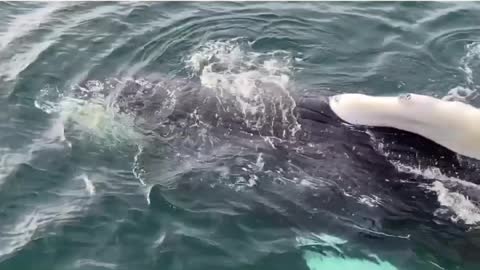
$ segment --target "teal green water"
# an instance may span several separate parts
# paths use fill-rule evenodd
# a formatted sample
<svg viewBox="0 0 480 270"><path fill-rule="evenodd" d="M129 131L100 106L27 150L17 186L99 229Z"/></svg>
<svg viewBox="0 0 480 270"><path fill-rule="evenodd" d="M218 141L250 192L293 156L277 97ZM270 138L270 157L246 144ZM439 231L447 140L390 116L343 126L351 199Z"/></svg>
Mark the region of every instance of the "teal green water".
<svg viewBox="0 0 480 270"><path fill-rule="evenodd" d="M226 3L187 2L3 3L0 10L0 269L144 269L282 269L341 270L378 269L391 270L480 269L479 200L441 182L443 176L420 169L420 173L439 180L433 187L415 186L421 196L432 197L432 206L426 209L411 209L425 212L424 216L395 212L395 199L368 192L368 181L338 189L334 180L310 174L300 166L288 164L287 157L264 154L261 147L251 147L251 142L211 136L205 128L191 133L168 132L168 139L154 143L133 127L134 118L114 112L109 100L98 98L96 93L116 90L116 85L131 82L148 85L148 76L182 77L198 80L204 85L227 92L231 97L222 101L237 104L245 112L261 110L260 100L270 93L260 91L259 83L274 85L283 93L298 94L356 92L384 95L412 92L465 100L474 103L480 78L480 3L395 2L387 3L312 2ZM160 119L169 112L171 100L158 103L154 116ZM81 100L71 94L79 90L90 98ZM253 125L261 120L244 118ZM203 123L184 128L192 131ZM473 183L469 191L479 188ZM342 163L328 166L341 168Z"/></svg>

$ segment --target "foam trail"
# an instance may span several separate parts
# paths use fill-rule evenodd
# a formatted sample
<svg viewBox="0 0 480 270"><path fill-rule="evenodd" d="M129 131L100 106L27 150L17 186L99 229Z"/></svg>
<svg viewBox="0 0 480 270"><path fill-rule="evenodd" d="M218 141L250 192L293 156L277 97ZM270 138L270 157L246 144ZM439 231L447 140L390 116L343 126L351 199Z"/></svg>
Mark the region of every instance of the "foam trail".
<svg viewBox="0 0 480 270"><path fill-rule="evenodd" d="M476 184L454 177L447 176L441 173L440 168L431 167L423 168L425 169L407 166L403 164L397 162L393 164L398 171L402 172L411 173L425 177L427 179L432 179L438 180L444 182L449 182L479 190L480 192L480 186Z"/></svg>
<svg viewBox="0 0 480 270"><path fill-rule="evenodd" d="M437 199L440 204L441 205L451 210L456 215L450 219L455 222L462 221L468 225L480 224L480 208L466 196L458 192L451 191L446 187L445 183L451 183L471 189L475 189L480 191L480 186L470 182L460 179L443 175L438 168L429 167L424 169L411 167L397 163L394 163L395 167L402 172L413 173L424 177L427 179L435 180L432 185L427 187L428 190L434 191L437 195Z"/></svg>
<svg viewBox="0 0 480 270"><path fill-rule="evenodd" d="M439 203L443 206L448 208L453 211L456 215L456 217L451 217L452 221L457 222L460 218L466 225L474 225L480 223L480 209L471 201L465 196L457 192L452 192L447 189L444 184L439 181L435 181L429 190L431 190L437 193Z"/></svg>
<svg viewBox="0 0 480 270"><path fill-rule="evenodd" d="M466 46L467 54L460 60L461 64L461 65L460 69L464 71L466 76L467 84L470 85L474 85L474 78L472 66L479 63L475 63L475 61L480 61L480 43L476 42L468 44Z"/></svg>
<svg viewBox="0 0 480 270"><path fill-rule="evenodd" d="M142 186L146 186L145 182L144 181L144 174L145 172L140 163L140 158L143 152L143 147L140 145L138 145L138 152L135 154L134 159L133 165L132 172L136 179L140 180L139 181Z"/></svg>

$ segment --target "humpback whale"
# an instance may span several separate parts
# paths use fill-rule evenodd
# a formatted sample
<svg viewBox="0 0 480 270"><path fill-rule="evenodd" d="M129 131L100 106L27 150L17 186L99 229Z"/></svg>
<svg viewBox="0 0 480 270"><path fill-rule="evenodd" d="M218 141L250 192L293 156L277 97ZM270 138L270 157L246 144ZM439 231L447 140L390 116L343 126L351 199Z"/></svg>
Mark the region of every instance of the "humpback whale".
<svg viewBox="0 0 480 270"><path fill-rule="evenodd" d="M216 179L249 175L251 169L242 163L236 168L239 145L248 149L242 158L251 158L260 169L252 172L255 177L274 179L270 181L256 181L253 193L230 192L216 185L212 192L223 192L231 205L245 206L247 215L264 215L283 224L315 230L321 224L333 234L356 240L367 235L358 242L362 243L376 237L375 231L414 236L424 226L442 226L434 212L439 209L437 194L418 187L422 184L432 184L435 179L399 170L398 164L425 168L432 167L439 168L442 174L477 183L478 165L471 152L450 142L449 131L453 124L457 136L461 135L462 124L457 122L455 113L466 114L472 110L460 104L434 101L425 96L374 97L357 94L290 96L280 91L260 100L248 100L263 109L256 111L244 110L238 96L224 96L192 79L149 79L146 83L130 81L104 95L121 113L134 116L137 127L153 140L151 152L155 152L158 140L172 146L174 153L185 151L195 154L206 149L205 144L218 144L226 148L218 147L211 151L216 158L203 160L201 166L223 167L224 162L233 162L226 173L209 170L187 170L184 175L198 179ZM164 196L169 194L174 197L183 196L187 199L208 197L213 188L201 181L179 182L175 191L154 184L148 195L152 205L168 203ZM274 185L285 178L292 179L298 178L320 183L318 188L303 188L296 182L285 181L282 185ZM358 203L358 199L374 198L380 202L378 208ZM384 238L380 250L389 242L392 249L403 249L394 238ZM290 215L281 215L264 206L270 201ZM467 250L474 250L475 242L459 245ZM433 238L441 237L429 230L426 234ZM358 234L351 233L352 228L344 229L351 224ZM369 228L369 232L361 231L354 228ZM181 167L181 162L174 161L172 165ZM158 163L152 161L152 167L159 167ZM471 193L471 198L478 198L478 194ZM451 245L452 253L459 246ZM270 84L258 87L275 87ZM457 155L466 154L464 159Z"/></svg>
<svg viewBox="0 0 480 270"><path fill-rule="evenodd" d="M475 159L475 146L469 147L465 142L475 145L475 127L468 124L475 120L476 109L466 104L442 101L426 96L412 94L398 97L376 97L358 94L323 95L313 94L294 95L269 84L259 85L262 96L247 100L227 91L220 93L191 78L168 78L156 75L140 80L128 80L103 93L80 90L73 94L83 99L95 98L89 95L105 95L108 106L116 107L117 113L131 115L134 119L135 127L148 137L146 151L155 152L158 145L168 145L172 155L182 152L195 157L213 155L221 149L228 159L235 157L239 151L256 159L259 152L265 161L252 161L260 164L268 177L299 179L305 178L313 182L328 181L342 192L351 190L356 194L380 194L393 203L395 208L422 209L420 215L428 214L427 221L431 220L434 211L440 207L436 195L418 187L422 184L430 185L437 180L435 175L426 176L413 170L432 169L448 179L460 179L465 182L478 183L479 162ZM480 196L475 189L459 187L461 192L474 200L478 200ZM245 109L244 103L251 105L257 110ZM243 175L245 167L240 167L237 175ZM312 196L312 207L319 205ZM258 182L257 190L265 183ZM153 171L158 166L152 162Z"/></svg>
<svg viewBox="0 0 480 270"><path fill-rule="evenodd" d="M316 153L317 157L326 155L347 154L352 158L356 156L364 156L358 161L382 164L388 159L412 165L435 166L452 175L469 177L472 171L476 169L476 159L480 159L480 143L476 142L480 135L480 129L475 122L480 119L480 110L465 103L454 101L445 101L429 96L414 94L386 97L361 94L341 94L330 96L307 95L303 96L284 96L262 99L263 111L251 113L243 111L237 104L238 98L234 96L218 98L218 93L194 80L188 79L162 79L153 79L148 83L128 82L113 93L106 93L121 113L127 113L135 116L138 125L145 131L166 138L175 133L195 133L194 128L200 123L208 127L210 132L219 136L232 135L253 139L252 135L265 135L281 139L271 141L277 149L315 144L320 145L322 154ZM275 86L265 85L260 87L270 88Z"/></svg>

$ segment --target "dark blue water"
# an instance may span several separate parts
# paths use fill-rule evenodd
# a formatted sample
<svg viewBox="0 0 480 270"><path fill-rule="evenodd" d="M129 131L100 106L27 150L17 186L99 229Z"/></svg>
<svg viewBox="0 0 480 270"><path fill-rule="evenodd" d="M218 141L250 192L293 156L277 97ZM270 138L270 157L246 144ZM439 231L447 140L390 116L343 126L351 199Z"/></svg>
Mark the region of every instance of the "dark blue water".
<svg viewBox="0 0 480 270"><path fill-rule="evenodd" d="M476 3L393 2L389 3L288 3L284 2L254 3L136 2L4 3L0 8L0 269L312 269L399 269L480 269L480 237L478 227L480 216L478 186L463 179L444 175L435 168L397 164L397 170L411 174L393 188L386 179L370 177L378 168L365 171L356 170L355 161L344 163L326 162L330 148L340 155L347 145L313 143L285 151L274 146L279 139L288 140L301 129L293 112L295 95L327 95L348 92L388 95L411 92L475 103L480 76L480 5ZM163 124L176 105L188 104L189 96L178 96L178 78L200 84L212 90L219 102L229 108L237 124L268 133L258 137L240 132L234 126L219 130L197 118L197 110L188 117L189 121ZM142 116L150 125L139 125L135 114L119 112L115 96L119 89L151 89L165 82L169 91L160 99L151 99L151 112ZM326 157L299 162L305 150ZM270 116L272 112L280 117L281 133ZM267 107L267 100L281 103L280 107ZM417 176L429 179L428 183L414 182Z"/></svg>

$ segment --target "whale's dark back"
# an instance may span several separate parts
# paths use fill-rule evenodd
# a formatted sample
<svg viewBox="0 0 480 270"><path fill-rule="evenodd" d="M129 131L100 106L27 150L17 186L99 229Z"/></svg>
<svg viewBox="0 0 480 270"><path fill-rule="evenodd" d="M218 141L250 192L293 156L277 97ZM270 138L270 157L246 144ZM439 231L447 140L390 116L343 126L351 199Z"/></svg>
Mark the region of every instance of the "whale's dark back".
<svg viewBox="0 0 480 270"><path fill-rule="evenodd" d="M116 90L114 101L120 112L132 114L136 117L138 126L152 137L151 152L156 153L158 141L173 146L173 154L189 153L200 166L222 166L229 162L233 164L225 175L219 175L213 170L194 176L201 179L230 178L247 176L252 170L257 180L247 201L240 193L229 193L229 200L239 205L247 204L258 215L267 215L291 226L300 225L314 230L320 224L338 236L350 230L345 230L345 224L386 232L390 231L405 235L413 234L423 226L439 226L435 212L440 206L437 195L420 186L430 184L437 179L401 169L401 165L410 168L438 168L445 175L475 182L477 173L476 163L467 159L459 159L455 153L419 135L390 128L376 128L353 126L343 122L332 111L325 96L310 96L294 97L291 111L294 116L285 121L282 114L270 115L262 119L269 124L264 126L250 125L239 112L235 98L219 98L218 93L202 86L197 80L154 80L150 86L131 82ZM205 183L186 182L178 186L185 189L185 194L207 194L211 191ZM272 202L290 214L288 222L263 206ZM277 108L275 102L283 102L287 99L266 99L270 108ZM159 187L151 192L152 201L164 191ZM299 185L303 180L314 183L314 188L306 188ZM301 128L291 136L285 136L297 123ZM358 202L364 199L377 201L375 206ZM391 241L391 249L401 249L397 241ZM243 160L258 164L251 167L244 166ZM185 178L199 172L194 170L184 173ZM364 234L354 234L346 237L352 240ZM181 166L181 162L174 161L171 166ZM200 161L196 160L198 156L208 157ZM158 167L158 163L152 161L152 168ZM390 244L385 240L380 248ZM367 233L366 239L375 235ZM361 238L360 244L369 240ZM261 167L255 172L254 166Z"/></svg>
<svg viewBox="0 0 480 270"><path fill-rule="evenodd" d="M299 99L297 111L299 112L300 118L307 133L311 134L311 141L339 140L352 147L368 145L376 149L373 153L365 149L365 155L372 159L380 159L385 158L391 163L395 163L422 168L433 167L440 168L443 173L452 176L458 176L476 182L475 171L477 170L476 161L465 157L461 157L452 151L422 136L409 132L387 127L369 127L353 126L342 121L330 108L327 97L304 97Z"/></svg>
<svg viewBox="0 0 480 270"><path fill-rule="evenodd" d="M307 96L295 97L291 105L293 117L286 122L281 113L275 114L266 110L263 121L268 124L263 126L249 125L236 106L234 97L220 99L217 92L202 86L198 80L186 79L168 79L162 78L146 83L131 81L123 84L116 94L115 102L121 112L133 114L139 119L138 123L145 131L160 134L165 137L177 132L188 134L199 132L193 128L201 124L207 127L212 134L252 138L251 136L263 136L278 137L282 139L272 141L280 149L296 148L313 143L316 153L304 153L311 156L311 163L316 163L320 166L331 167L327 161L321 158L340 156L345 160L334 161L337 166L368 170L372 172L378 170L386 174L381 178L392 177L386 173L390 170L392 174L399 174L398 170L392 170L394 164L402 164L415 167L439 167L443 173L475 181L476 162L466 158L459 158L455 153L421 136L412 133L391 128L367 127L352 126L345 123L331 110L326 96ZM301 125L301 129L292 136L284 137L296 122ZM285 99L264 100L273 108L277 106L276 102L285 102Z"/></svg>

